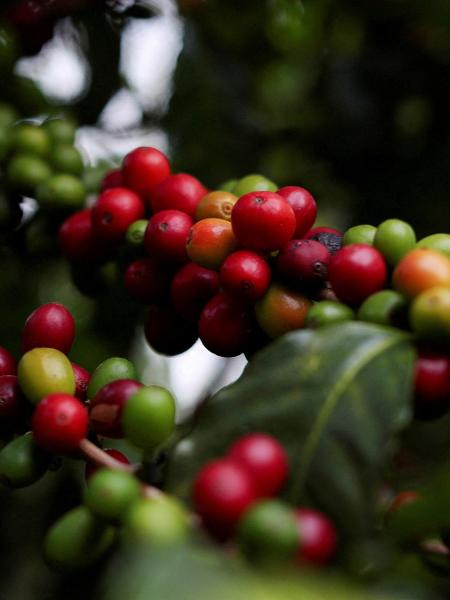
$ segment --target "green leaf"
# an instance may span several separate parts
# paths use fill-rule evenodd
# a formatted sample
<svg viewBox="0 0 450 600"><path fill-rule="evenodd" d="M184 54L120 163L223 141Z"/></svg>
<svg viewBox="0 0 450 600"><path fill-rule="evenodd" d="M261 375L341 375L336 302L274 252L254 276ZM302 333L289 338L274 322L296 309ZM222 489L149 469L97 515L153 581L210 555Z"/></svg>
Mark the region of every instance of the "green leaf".
<svg viewBox="0 0 450 600"><path fill-rule="evenodd" d="M268 432L281 441L289 453L291 464L288 496L295 502L308 502L330 514L346 537L364 535L373 527L376 490L381 481L382 472L393 438L410 420L410 395L415 354L408 335L395 329L350 321L316 331L306 330L293 332L281 338L258 354L236 383L220 391L201 411L195 429L176 448L169 468L168 485L173 492L187 496L194 476L207 461L224 455L232 442L241 435L254 431Z"/></svg>

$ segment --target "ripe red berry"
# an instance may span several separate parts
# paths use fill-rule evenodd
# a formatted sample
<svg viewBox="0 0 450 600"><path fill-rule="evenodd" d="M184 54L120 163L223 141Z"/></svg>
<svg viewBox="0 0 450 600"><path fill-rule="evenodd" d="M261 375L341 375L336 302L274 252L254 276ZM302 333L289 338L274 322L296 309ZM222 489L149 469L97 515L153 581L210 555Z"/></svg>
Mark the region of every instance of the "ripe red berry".
<svg viewBox="0 0 450 600"><path fill-rule="evenodd" d="M89 419L87 409L78 399L71 395L60 393L54 393L43 398L36 408L32 418L32 427L34 439L40 447L49 452L57 454L68 454L74 452L78 449L80 441L87 435Z"/></svg>
<svg viewBox="0 0 450 600"><path fill-rule="evenodd" d="M216 271L202 267L194 263L190 262L182 267L175 275L172 281L170 298L172 305L177 313L184 319L188 321L197 321L204 307L210 298L219 292L220 286L219 274Z"/></svg>
<svg viewBox="0 0 450 600"><path fill-rule="evenodd" d="M144 247L151 257L156 259L161 262L172 263L183 263L189 261L186 249L186 245L193 222L192 218L185 213L178 210L165 210L157 213L150 220L146 229L144 239Z"/></svg>
<svg viewBox="0 0 450 600"><path fill-rule="evenodd" d="M120 462L124 464L130 464L130 462L124 454L118 450L114 449L103 449L103 451L111 457ZM87 462L85 468L85 479L87 480L101 467L93 462Z"/></svg>
<svg viewBox="0 0 450 600"><path fill-rule="evenodd" d="M242 247L260 251L272 251L277 250L286 244L293 236L296 226L296 220L294 211L285 199L276 193L267 192L251 192L241 197L233 207L231 221L234 234L238 242Z"/></svg>
<svg viewBox="0 0 450 600"><path fill-rule="evenodd" d="M25 416L28 403L27 402L19 386L18 379L15 375L0 375L0 432L4 434L12 434Z"/></svg>
<svg viewBox="0 0 450 600"><path fill-rule="evenodd" d="M66 307L58 303L49 303L40 306L32 312L26 320L22 334L22 349L23 353L37 347L54 348L66 354L68 354L72 346L75 335L75 322L73 316Z"/></svg>
<svg viewBox="0 0 450 600"><path fill-rule="evenodd" d="M247 470L236 463L227 459L221 459L206 464L196 477L193 488L193 500L195 509L201 517L206 528L213 534L221 539L225 539L232 534L240 518L244 513L257 499L257 495L255 491L253 482Z"/></svg>
<svg viewBox="0 0 450 600"><path fill-rule="evenodd" d="M60 227L58 237L60 249L64 257L68 260L73 262L88 261L90 262L102 259L108 253L108 247L105 243L100 241L94 230L92 222L92 209L86 209L74 213L67 218Z"/></svg>
<svg viewBox="0 0 450 600"><path fill-rule="evenodd" d="M220 274L221 283L226 291L245 300L254 301L263 296L269 287L271 279L271 270L266 260L258 254L252 251L241 250L230 254L225 260L221 267Z"/></svg>
<svg viewBox="0 0 450 600"><path fill-rule="evenodd" d="M76 363L72 362L72 366L74 374L76 387L74 395L80 400L82 401L86 400L87 387L89 383L91 375L86 369Z"/></svg>
<svg viewBox="0 0 450 600"><path fill-rule="evenodd" d="M297 554L297 561L302 564L306 563L315 566L321 566L330 562L333 558L336 552L337 542L337 537L336 530L332 522L323 514L317 511L307 508L302 507L295 510L299 537L299 544Z"/></svg>
<svg viewBox="0 0 450 600"><path fill-rule="evenodd" d="M288 460L287 455L282 445L273 437L267 434L261 433L252 433L238 439L233 445L229 452L228 457L235 461L241 466L247 470L253 481L256 490L259 496L264 497L274 496L280 491L284 484L288 473Z"/></svg>
<svg viewBox="0 0 450 600"><path fill-rule="evenodd" d="M225 292L215 295L205 306L201 314L199 322L199 336L202 342L208 350L220 356L227 357L236 356L244 352L251 338L253 329L253 322L247 306L239 299Z"/></svg>
<svg viewBox="0 0 450 600"><path fill-rule="evenodd" d="M358 305L366 298L372 294L383 289L386 280L387 270L385 261L380 252L371 246L364 244L351 244L344 247L331 257L329 265L329 280L333 290L340 300L351 305Z"/></svg>
<svg viewBox="0 0 450 600"><path fill-rule="evenodd" d="M197 325L186 321L175 312L173 308L166 306L167 307L152 306L149 310L144 329L145 336L148 343L155 352L169 356L173 356L184 352L191 348L198 338Z"/></svg>
<svg viewBox="0 0 450 600"><path fill-rule="evenodd" d="M0 346L0 376L7 375L16 375L17 371L17 366L15 358L12 355L6 348Z"/></svg>
<svg viewBox="0 0 450 600"><path fill-rule="evenodd" d="M288 242L280 251L276 260L276 269L281 278L288 283L296 287L317 287L323 284L327 278L328 274L328 266L331 256L326 247L320 243L313 240L299 240L295 239Z"/></svg>
<svg viewBox="0 0 450 600"><path fill-rule="evenodd" d="M101 192L105 191L108 189L118 187L125 187L123 179L122 170L120 169L114 169L107 172L104 176L101 182L100 189Z"/></svg>
<svg viewBox="0 0 450 600"><path fill-rule="evenodd" d="M414 390L415 394L414 401L416 418L423 419L431 419L441 417L450 407L450 357L446 355L434 352L419 352L415 366L415 383Z"/></svg>
<svg viewBox="0 0 450 600"><path fill-rule="evenodd" d="M170 164L166 156L154 147L139 147L127 154L123 160L122 169L123 179L126 186L141 196L148 204L153 189L170 175Z"/></svg>
<svg viewBox="0 0 450 600"><path fill-rule="evenodd" d="M156 213L163 210L172 209L184 212L194 220L197 206L202 198L206 195L208 191L199 180L189 174L179 173L168 177L153 189L151 196L151 204L152 210Z"/></svg>
<svg viewBox="0 0 450 600"><path fill-rule="evenodd" d="M308 239L314 240L324 245L332 255L342 248L343 233L333 228L327 227L317 227L310 230L303 238Z"/></svg>
<svg viewBox="0 0 450 600"><path fill-rule="evenodd" d="M145 211L143 202L137 194L130 190L120 187L108 189L101 194L98 199L92 210L92 223L95 231L101 239L112 243L121 241L124 237L129 226L134 222L144 217Z"/></svg>
<svg viewBox="0 0 450 600"><path fill-rule="evenodd" d="M296 218L296 226L294 234L294 238L302 238L309 230L312 226L317 216L317 205L315 200L308 190L304 188L295 186L287 186L277 190L277 193L283 197L289 203L293 210Z"/></svg>
<svg viewBox="0 0 450 600"><path fill-rule="evenodd" d="M125 287L130 296L139 301L149 304L163 300L168 293L170 282L170 276L164 268L149 257L150 258L142 258L132 262L127 268L125 273L124 282Z"/></svg>
<svg viewBox="0 0 450 600"><path fill-rule="evenodd" d="M119 379L111 382L103 386L95 395L91 400L90 419L93 429L97 434L112 438L119 438L123 437L123 433L121 419L124 406L130 397L144 385L139 382L131 379Z"/></svg>

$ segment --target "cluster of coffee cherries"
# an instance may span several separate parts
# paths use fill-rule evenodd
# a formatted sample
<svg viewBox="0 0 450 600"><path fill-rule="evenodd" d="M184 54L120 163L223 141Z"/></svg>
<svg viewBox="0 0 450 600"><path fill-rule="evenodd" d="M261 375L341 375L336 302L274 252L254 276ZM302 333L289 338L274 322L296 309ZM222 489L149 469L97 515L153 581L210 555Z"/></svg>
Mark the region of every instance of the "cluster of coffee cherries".
<svg viewBox="0 0 450 600"><path fill-rule="evenodd" d="M75 324L71 313L62 304L50 303L39 307L26 319L22 334L22 355L18 363L6 349L0 348L0 433L6 442L0 452L0 481L13 488L31 485L55 465L55 457L69 456L86 460L89 480L85 495L85 503L63 517L49 532L45 544L48 561L58 567L85 566L106 550L112 542L116 528L111 529L111 524L123 523L128 535L143 539L154 531L157 540L175 539L176 530L182 535L184 519L181 507L154 488L141 483L132 473L136 470L121 452L111 449L101 449L105 438L125 438L143 453L144 461L151 461L173 432L175 424L175 400L168 390L154 385L145 386L138 380L134 365L125 358L113 357L105 360L91 373L67 357L75 337ZM165 513L174 515L173 525L168 515L165 524L163 517ZM91 472L101 466L97 473Z"/></svg>
<svg viewBox="0 0 450 600"><path fill-rule="evenodd" d="M288 457L282 445L271 435L264 433L250 433L238 439L231 447L226 457L207 463L196 476L193 486L193 504L207 531L216 539L222 542L235 541L244 556L255 563L275 563L292 562L304 566L322 566L332 562L337 546L336 530L329 518L319 511L306 507L293 508L284 501L276 497L285 485L289 469Z"/></svg>

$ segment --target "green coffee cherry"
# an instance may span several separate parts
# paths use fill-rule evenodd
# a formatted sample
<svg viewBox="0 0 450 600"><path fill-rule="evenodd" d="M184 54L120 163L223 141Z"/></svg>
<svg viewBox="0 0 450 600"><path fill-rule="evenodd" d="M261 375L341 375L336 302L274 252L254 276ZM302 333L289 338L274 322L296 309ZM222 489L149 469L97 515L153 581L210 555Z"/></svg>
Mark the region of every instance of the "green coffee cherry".
<svg viewBox="0 0 450 600"><path fill-rule="evenodd" d="M176 406L174 398L168 390L159 386L148 386L141 389L131 396L125 406L122 417L122 423L125 437L135 445L145 451L151 452L159 445L168 439L172 433L175 425L175 418Z"/></svg>
<svg viewBox="0 0 450 600"><path fill-rule="evenodd" d="M100 389L107 384L120 379L137 379L137 375L135 367L132 362L124 358L116 357L111 357L102 362L93 372L87 389L87 398L93 398Z"/></svg>
<svg viewBox="0 0 450 600"><path fill-rule="evenodd" d="M423 292L415 297L410 307L409 317L412 330L421 338L437 344L442 343L448 344L450 340L450 288L439 286L435 286Z"/></svg>
<svg viewBox="0 0 450 600"><path fill-rule="evenodd" d="M0 102L0 129L5 129L14 124L14 123L19 117L18 113L12 105L5 103ZM0 30L0 37L1 35L1 28Z"/></svg>
<svg viewBox="0 0 450 600"><path fill-rule="evenodd" d="M248 509L238 526L238 544L244 555L251 560L258 562L273 563L284 562L293 556L298 546L299 541L296 520L293 512L289 506L278 500L267 500L259 503Z"/></svg>
<svg viewBox="0 0 450 600"><path fill-rule="evenodd" d="M363 225L359 225L349 228L344 234L342 242L343 242L343 245L358 244L362 244L373 245L375 236L378 229L372 225L364 224Z"/></svg>
<svg viewBox="0 0 450 600"><path fill-rule="evenodd" d="M126 542L134 545L139 543L150 544L159 547L172 545L185 539L188 531L188 521L186 513L182 505L173 498L166 497L159 499L140 499L131 505L125 516L123 523L123 535Z"/></svg>
<svg viewBox="0 0 450 600"><path fill-rule="evenodd" d="M313 305L308 311L305 323L306 327L317 328L336 323L352 320L354 317L354 311L347 305L334 301L323 300Z"/></svg>
<svg viewBox="0 0 450 600"><path fill-rule="evenodd" d="M128 228L126 235L126 241L130 246L134 247L138 247L142 246L148 224L148 220L140 219L131 224Z"/></svg>
<svg viewBox="0 0 450 600"><path fill-rule="evenodd" d="M73 395L75 391L75 380L72 366L67 356L58 350L51 348L34 348L23 355L18 365L18 378L20 387L28 399L34 404L38 404L42 398L51 393L59 392Z"/></svg>
<svg viewBox="0 0 450 600"><path fill-rule="evenodd" d="M393 290L383 290L368 297L360 306L357 315L357 319L363 321L384 325L395 325L401 320L407 306L407 299L399 293Z"/></svg>
<svg viewBox="0 0 450 600"><path fill-rule="evenodd" d="M66 207L76 209L83 207L86 194L86 190L81 180L73 175L67 174L58 174L50 177L39 186L37 192L37 200L42 207L51 208L57 208Z"/></svg>
<svg viewBox="0 0 450 600"><path fill-rule="evenodd" d="M89 479L84 500L86 505L94 515L109 521L120 521L127 510L132 503L137 500L141 492L141 487L139 481L130 473L124 471L105 468L102 468L95 472Z"/></svg>
<svg viewBox="0 0 450 600"><path fill-rule="evenodd" d="M78 176L82 174L84 169L84 164L82 156L78 149L74 146L70 144L57 144L51 148L49 159L49 163L54 170L58 172Z"/></svg>
<svg viewBox="0 0 450 600"><path fill-rule="evenodd" d="M75 140L76 126L70 121L66 119L56 118L50 118L43 123L42 127L47 133L53 143L60 144L73 144Z"/></svg>
<svg viewBox="0 0 450 600"><path fill-rule="evenodd" d="M388 219L379 225L375 236L373 244L383 255L390 266L393 267L400 261L402 257L415 247L416 243L416 236L412 227L404 221L397 219Z"/></svg>
<svg viewBox="0 0 450 600"><path fill-rule="evenodd" d="M243 195L251 192L262 191L267 191L276 192L278 188L276 184L265 177L261 175L257 174L251 174L253 175L248 175L239 180L233 189L226 191L230 191L234 194L239 197Z"/></svg>
<svg viewBox="0 0 450 600"><path fill-rule="evenodd" d="M94 563L103 556L113 543L115 535L114 528L98 521L85 506L80 506L67 513L55 523L47 533L44 543L44 555L47 561L52 567L62 571L70 571L84 568Z"/></svg>
<svg viewBox="0 0 450 600"><path fill-rule="evenodd" d="M14 439L2 448L0 452L0 481L9 487L18 488L27 486L32 484L41 478L47 470L49 462L48 455L43 452L35 443L31 432Z"/></svg>
<svg viewBox="0 0 450 600"><path fill-rule="evenodd" d="M9 161L6 170L6 177L9 186L14 189L25 194L34 192L35 188L47 180L51 176L51 171L47 163L40 158L31 154L18 154Z"/></svg>
<svg viewBox="0 0 450 600"><path fill-rule="evenodd" d="M450 234L441 233L437 233L426 237L417 242L416 247L423 248L427 248L433 250L438 251L444 254L450 259Z"/></svg>
<svg viewBox="0 0 450 600"><path fill-rule="evenodd" d="M45 157L49 154L50 148L50 140L46 132L38 125L31 123L18 123L11 131L11 148L18 153L22 153L29 154L41 157Z"/></svg>
<svg viewBox="0 0 450 600"><path fill-rule="evenodd" d="M236 186L239 180L237 179L230 179L220 184L217 189L223 191L232 192L232 191Z"/></svg>

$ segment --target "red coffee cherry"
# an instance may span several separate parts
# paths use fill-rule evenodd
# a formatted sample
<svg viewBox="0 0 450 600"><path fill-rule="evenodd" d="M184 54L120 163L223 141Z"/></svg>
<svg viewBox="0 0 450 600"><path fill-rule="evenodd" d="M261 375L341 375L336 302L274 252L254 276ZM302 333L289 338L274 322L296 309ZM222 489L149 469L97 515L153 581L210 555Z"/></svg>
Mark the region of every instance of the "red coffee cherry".
<svg viewBox="0 0 450 600"><path fill-rule="evenodd" d="M187 322L176 313L172 307L166 307L152 306L149 310L144 330L145 336L148 343L154 351L168 356L172 356L180 354L191 348L198 338L197 325L191 322Z"/></svg>
<svg viewBox="0 0 450 600"><path fill-rule="evenodd" d="M15 375L0 375L0 432L4 434L9 434L14 433L25 417L27 412L28 403L19 386L18 379Z"/></svg>
<svg viewBox="0 0 450 600"><path fill-rule="evenodd" d="M340 300L351 305L358 305L366 298L374 293L383 289L386 280L387 272L386 264L380 252L371 246L364 244L350 244L337 252L331 259L329 265L329 280L333 290Z"/></svg>
<svg viewBox="0 0 450 600"><path fill-rule="evenodd" d="M225 290L232 294L250 302L255 301L264 295L270 285L271 277L271 270L266 260L256 253L251 251L242 250L232 253L227 257L222 265L220 272L220 280Z"/></svg>
<svg viewBox="0 0 450 600"><path fill-rule="evenodd" d="M72 214L64 221L59 230L58 239L61 252L66 259L72 262L90 262L99 260L105 257L108 252L108 247L104 242L100 242L97 235L94 230L92 222L92 209L85 209Z"/></svg>
<svg viewBox="0 0 450 600"><path fill-rule="evenodd" d="M103 178L100 185L100 191L103 192L110 188L121 187L125 187L122 173L122 169L113 169L106 173Z"/></svg>
<svg viewBox="0 0 450 600"><path fill-rule="evenodd" d="M298 287L317 287L322 285L328 277L328 266L331 256L329 252L325 246L318 242L313 240L299 240L295 239L288 242L280 251L276 259L276 270L282 279L293 286Z"/></svg>
<svg viewBox="0 0 450 600"><path fill-rule="evenodd" d="M193 487L193 497L194 507L202 519L205 526L211 533L221 539L225 539L232 534L240 518L251 505L258 499L253 482L247 470L235 462L225 459L208 462L196 476Z"/></svg>
<svg viewBox="0 0 450 600"><path fill-rule="evenodd" d="M299 537L299 544L297 554L297 561L301 564L306 564L317 566L322 566L329 563L335 556L337 544L337 535L336 530L332 522L323 514L317 511L307 508L302 507L295 510Z"/></svg>
<svg viewBox="0 0 450 600"><path fill-rule="evenodd" d="M144 385L139 382L131 379L123 379L113 381L102 387L95 395L91 401L90 420L93 429L97 434L112 438L123 438L123 433L121 419L124 406L130 397Z"/></svg>
<svg viewBox="0 0 450 600"><path fill-rule="evenodd" d="M86 394L91 375L86 369L76 363L72 362L72 366L74 374L75 380L76 389L74 394L79 400L84 401L86 400Z"/></svg>
<svg viewBox="0 0 450 600"><path fill-rule="evenodd" d="M199 180L189 174L179 173L168 177L153 189L151 196L151 206L154 213L164 210L171 209L177 210L187 213L193 220L195 217L196 209L201 199L205 196L208 191Z"/></svg>
<svg viewBox="0 0 450 600"><path fill-rule="evenodd" d="M118 450L114 449L103 449L103 451L111 457L120 462L124 464L130 464L130 462L124 454ZM87 480L101 467L93 462L87 462L85 468L85 479Z"/></svg>
<svg viewBox="0 0 450 600"><path fill-rule="evenodd" d="M149 204L152 191L156 186L170 175L170 164L166 156L154 147L139 147L130 152L124 157L122 167L122 173L125 186L129 188L139 195Z"/></svg>
<svg viewBox="0 0 450 600"><path fill-rule="evenodd" d="M284 484L288 473L288 460L287 455L282 445L273 437L267 434L261 433L253 433L242 437L234 443L229 452L228 457L247 470L253 481L256 491L260 497L266 497L275 496L280 491Z"/></svg>
<svg viewBox="0 0 450 600"><path fill-rule="evenodd" d="M17 371L17 364L15 359L9 351L5 348L0 346L0 376L7 375L16 375Z"/></svg>
<svg viewBox="0 0 450 600"><path fill-rule="evenodd" d="M446 355L434 352L426 352L420 351L415 364L414 406L416 418L425 420L437 418L443 415L450 407L450 357Z"/></svg>
<svg viewBox="0 0 450 600"><path fill-rule="evenodd" d="M164 300L168 293L170 282L170 276L166 269L157 263L151 258L142 258L132 262L127 268L125 273L124 282L125 287L130 296L136 300L149 304Z"/></svg>
<svg viewBox="0 0 450 600"><path fill-rule="evenodd" d="M99 197L92 210L92 223L95 231L101 239L112 243L121 241L124 238L128 228L132 223L144 217L145 211L143 202L137 194L130 190L120 187L105 190Z"/></svg>
<svg viewBox="0 0 450 600"><path fill-rule="evenodd" d="M57 454L69 454L77 451L80 442L87 434L89 419L87 409L78 399L71 395L60 393L54 393L43 398L36 408L32 418L32 429L34 438L37 444L46 451Z"/></svg>
<svg viewBox="0 0 450 600"><path fill-rule="evenodd" d="M293 236L297 239L302 238L309 230L312 226L317 216L317 205L315 200L309 191L304 188L295 186L287 186L277 190L277 193L285 199L293 209L296 220L296 227Z"/></svg>
<svg viewBox="0 0 450 600"><path fill-rule="evenodd" d="M201 312L209 299L219 292L220 286L220 281L218 273L216 271L202 267L194 263L190 262L184 266L177 272L172 280L170 298L173 306L178 315L188 321L197 321Z"/></svg>
<svg viewBox="0 0 450 600"><path fill-rule="evenodd" d="M274 251L285 245L293 236L296 226L296 220L294 211L285 199L276 193L264 191L262 192L251 192L241 197L233 207L231 221L234 234L238 242L242 247L260 251Z"/></svg>
<svg viewBox="0 0 450 600"><path fill-rule="evenodd" d="M172 263L184 263L189 260L186 250L186 245L193 222L192 218L185 213L178 210L164 210L154 215L150 220L146 229L143 243L146 250L151 256L161 262Z"/></svg>
<svg viewBox="0 0 450 600"><path fill-rule="evenodd" d="M66 354L68 354L72 346L75 335L75 322L73 316L66 307L58 303L49 303L40 306L32 312L26 320L22 334L22 349L23 353L37 347L54 348Z"/></svg>
<svg viewBox="0 0 450 600"><path fill-rule="evenodd" d="M229 357L236 356L245 351L247 345L250 341L253 329L253 321L248 308L241 300L225 292L215 295L205 306L201 314L199 322L199 336L202 342L209 351L223 357Z"/></svg>
<svg viewBox="0 0 450 600"><path fill-rule="evenodd" d="M236 242L230 222L223 219L213 218L208 218L196 222L192 227L188 237L186 249L190 260L203 267L210 269L220 269L225 259L236 249Z"/></svg>

